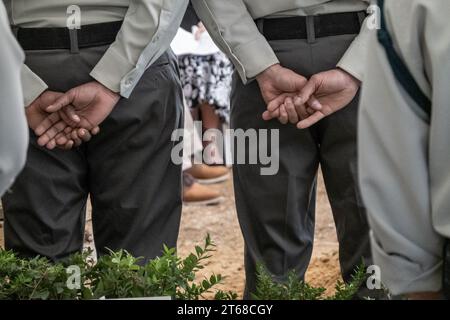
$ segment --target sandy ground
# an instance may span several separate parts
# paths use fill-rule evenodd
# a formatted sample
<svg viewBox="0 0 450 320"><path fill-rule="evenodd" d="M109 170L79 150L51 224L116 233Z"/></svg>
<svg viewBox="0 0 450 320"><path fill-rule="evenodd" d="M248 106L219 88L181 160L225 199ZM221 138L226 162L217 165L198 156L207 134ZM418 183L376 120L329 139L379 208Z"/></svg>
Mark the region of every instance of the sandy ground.
<svg viewBox="0 0 450 320"><path fill-rule="evenodd" d="M218 206L212 207L186 207L183 212L182 225L179 242L179 254L186 255L208 232L217 246L217 250L205 271L206 275L212 272L219 273L226 277L222 289L237 291L241 297L244 286L243 247L243 240L237 219L234 202L232 183L230 182L215 186L226 196L225 202ZM336 233L328 201L322 179L319 183L315 246L311 263L307 276L307 280L310 284L327 288L327 294L333 294L335 285L340 276L338 257L338 249Z"/></svg>
<svg viewBox="0 0 450 320"><path fill-rule="evenodd" d="M178 249L180 254L184 256L192 250L196 244L201 244L208 232L217 246L217 250L202 275L207 275L213 272L222 274L225 278L222 289L236 291L241 297L244 286L243 247L243 240L236 216L233 193L232 182L228 182L213 187L221 190L225 197L225 201L220 206L200 207L184 207ZM315 246L312 261L307 276L307 280L311 285L327 287L327 294L333 294L334 286L339 277L338 249L335 229L328 201L322 181L319 182L318 201L316 224L316 231ZM0 223L0 246L3 246L3 229Z"/></svg>

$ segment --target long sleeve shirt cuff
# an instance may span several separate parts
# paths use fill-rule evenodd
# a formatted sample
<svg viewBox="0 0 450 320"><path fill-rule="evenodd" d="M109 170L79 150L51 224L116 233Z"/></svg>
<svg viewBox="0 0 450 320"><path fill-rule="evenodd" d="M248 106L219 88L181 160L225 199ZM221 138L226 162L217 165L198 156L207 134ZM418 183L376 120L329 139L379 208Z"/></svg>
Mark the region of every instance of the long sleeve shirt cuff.
<svg viewBox="0 0 450 320"><path fill-rule="evenodd" d="M271 66L280 62L279 61L273 50L263 36L259 36L256 39L248 43L243 44L235 48L233 54L239 67L237 69L244 83L246 83Z"/></svg>
<svg viewBox="0 0 450 320"><path fill-rule="evenodd" d="M361 52L364 48L359 48L360 46L359 42L357 41L353 43L351 48L347 51L336 66L344 70L350 74L354 77L361 81L363 80L364 61L361 57Z"/></svg>
<svg viewBox="0 0 450 320"><path fill-rule="evenodd" d="M48 87L46 83L34 73L24 64L21 71L21 76L22 86L24 94L24 106L26 107L28 106L41 95L44 91L48 89Z"/></svg>
<svg viewBox="0 0 450 320"><path fill-rule="evenodd" d="M425 264L420 264L412 261L400 255L387 253L378 243L372 234L371 238L373 258L381 270L381 279L383 283L389 287L391 293L395 295L422 292L437 292L441 290L442 286L442 261L438 259L434 259L430 257L431 261L429 261Z"/></svg>
<svg viewBox="0 0 450 320"><path fill-rule="evenodd" d="M90 75L99 82L112 91L118 93L121 91L121 81L135 66L131 64L128 60L113 50L112 49L107 51L91 72Z"/></svg>
<svg viewBox="0 0 450 320"><path fill-rule="evenodd" d="M170 44L177 31L186 10L188 4L188 0L179 0L147 1L131 1L129 11L125 18L121 29L115 41L109 48L102 58L90 73L92 77L114 92L120 93L122 97L129 98L147 68L151 66L170 46Z"/></svg>
<svg viewBox="0 0 450 320"><path fill-rule="evenodd" d="M367 25L368 21L367 18L364 22L360 33L355 39L344 55L336 66L344 70L359 80L363 81L364 72L366 61L365 61L367 46L369 39L370 33L376 31L369 29L371 28Z"/></svg>

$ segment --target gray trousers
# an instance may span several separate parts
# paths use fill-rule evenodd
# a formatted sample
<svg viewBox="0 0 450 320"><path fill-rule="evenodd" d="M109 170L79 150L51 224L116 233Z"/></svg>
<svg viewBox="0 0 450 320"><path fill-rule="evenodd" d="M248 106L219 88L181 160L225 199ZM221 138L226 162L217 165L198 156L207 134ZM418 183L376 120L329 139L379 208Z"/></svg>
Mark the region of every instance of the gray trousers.
<svg viewBox="0 0 450 320"><path fill-rule="evenodd" d="M121 99L111 114L101 126L101 133L89 142L71 151L49 151L36 145L36 136L30 131L30 144L26 166L9 193L3 199L5 214L5 243L7 248L15 250L23 256L42 255L54 260L62 259L82 248L87 197L91 197L94 235L96 247L100 255L107 253L107 248L112 250L125 249L134 255L148 259L160 255L164 244L175 248L178 235L181 212L181 166L174 165L171 159L172 131L182 126L183 114L182 94L175 57L170 50L159 58L145 73L129 99ZM91 81L89 74L106 50L107 46L82 49L79 54L72 54L64 50L27 52L26 64L48 84L50 90L64 92L75 86Z"/></svg>
<svg viewBox="0 0 450 320"><path fill-rule="evenodd" d="M363 262L370 264L369 229L364 208L358 191L356 143L358 100L356 99L346 108L327 118L308 130L297 130L294 125L282 125L276 120L268 122L263 121L261 116L266 108L256 81L244 86L235 74L233 83L231 125L234 129L280 129L280 172L274 176L261 176L259 165L235 165L234 170L235 191L238 214L245 241L246 299L254 292L256 287L255 269L258 263L263 263L274 276L283 281L289 271L294 270L303 278L310 261L313 245L315 218L315 184L319 163L322 168L328 194L331 204L339 240L341 269L344 280L349 281L355 268ZM271 44L283 66L291 69L306 77L322 71L333 69L348 48L355 36L345 35L318 39L313 43L303 40L293 40L273 41Z"/></svg>

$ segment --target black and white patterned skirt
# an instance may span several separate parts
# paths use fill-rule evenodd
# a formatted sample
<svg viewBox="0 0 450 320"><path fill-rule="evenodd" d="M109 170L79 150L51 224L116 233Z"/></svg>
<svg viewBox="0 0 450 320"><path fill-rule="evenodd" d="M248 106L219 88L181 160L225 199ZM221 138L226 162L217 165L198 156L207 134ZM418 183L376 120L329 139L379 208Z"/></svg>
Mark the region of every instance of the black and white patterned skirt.
<svg viewBox="0 0 450 320"><path fill-rule="evenodd" d="M220 116L223 121L229 123L230 103L230 97L232 76L234 69L232 64L223 52L219 52L214 54L202 56L198 55L183 55L179 57L179 62L182 86L188 107L194 108L201 104L206 103L210 104L216 109L216 113Z"/></svg>

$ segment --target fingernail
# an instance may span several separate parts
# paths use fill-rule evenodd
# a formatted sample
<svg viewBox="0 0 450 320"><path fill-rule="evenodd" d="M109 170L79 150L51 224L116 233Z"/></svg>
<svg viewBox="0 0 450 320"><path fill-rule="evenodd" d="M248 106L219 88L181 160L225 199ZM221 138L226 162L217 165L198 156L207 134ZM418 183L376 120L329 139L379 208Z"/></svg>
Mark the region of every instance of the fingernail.
<svg viewBox="0 0 450 320"><path fill-rule="evenodd" d="M74 114L73 119L75 122L79 122L80 120L79 116L75 115Z"/></svg>
<svg viewBox="0 0 450 320"><path fill-rule="evenodd" d="M311 105L311 107L312 107L317 110L319 110L323 107L321 105L318 101L314 101Z"/></svg>

